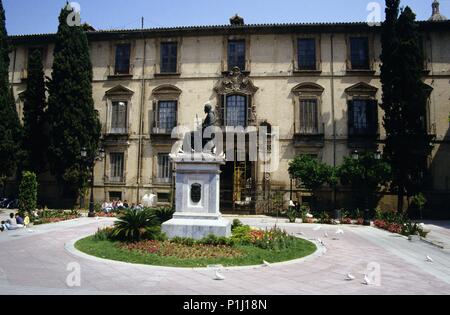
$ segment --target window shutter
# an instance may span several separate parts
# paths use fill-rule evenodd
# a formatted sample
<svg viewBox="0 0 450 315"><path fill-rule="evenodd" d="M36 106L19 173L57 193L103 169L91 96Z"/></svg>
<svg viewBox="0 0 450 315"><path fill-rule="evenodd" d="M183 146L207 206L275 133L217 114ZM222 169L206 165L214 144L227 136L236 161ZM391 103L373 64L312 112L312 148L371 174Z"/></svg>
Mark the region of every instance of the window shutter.
<svg viewBox="0 0 450 315"><path fill-rule="evenodd" d="M348 101L348 131L349 135L355 134L354 133L354 102L355 101L352 100Z"/></svg>
<svg viewBox="0 0 450 315"><path fill-rule="evenodd" d="M158 112L157 107L158 104L156 100L153 100L152 108L153 116L153 124L152 129L153 133L157 132L158 124L159 126L158 119Z"/></svg>
<svg viewBox="0 0 450 315"><path fill-rule="evenodd" d="M297 100L299 101L294 101L294 132L295 134L299 134L301 129L301 123L300 119L301 115L300 110L300 104L301 100Z"/></svg>
<svg viewBox="0 0 450 315"><path fill-rule="evenodd" d="M118 126L120 130L124 133L126 132L127 128L127 103L125 102L120 102L118 106Z"/></svg>
<svg viewBox="0 0 450 315"><path fill-rule="evenodd" d="M370 127L370 131L374 134L376 134L378 131L378 104L377 100L371 100L369 103L368 116Z"/></svg>
<svg viewBox="0 0 450 315"><path fill-rule="evenodd" d="M226 94L224 94L222 95L221 96L220 112L221 118L221 124L222 126L226 126L226 111L225 106L226 108Z"/></svg>
<svg viewBox="0 0 450 315"><path fill-rule="evenodd" d="M247 112L246 123L244 127L255 123L253 115L252 101L252 97L253 96L249 95L246 97L247 101Z"/></svg>

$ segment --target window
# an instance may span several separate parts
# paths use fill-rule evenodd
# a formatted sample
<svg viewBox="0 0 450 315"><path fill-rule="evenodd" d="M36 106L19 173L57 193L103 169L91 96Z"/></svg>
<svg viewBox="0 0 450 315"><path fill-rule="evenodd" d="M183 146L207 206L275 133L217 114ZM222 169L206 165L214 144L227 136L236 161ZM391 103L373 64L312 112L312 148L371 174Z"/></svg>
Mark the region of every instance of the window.
<svg viewBox="0 0 450 315"><path fill-rule="evenodd" d="M238 126L247 127L247 97L240 95L231 95L226 97L225 116L225 126L231 126L235 127Z"/></svg>
<svg viewBox="0 0 450 315"><path fill-rule="evenodd" d="M161 61L160 72L163 73L176 73L177 71L177 43L175 42L164 42L166 43L161 43Z"/></svg>
<svg viewBox="0 0 450 315"><path fill-rule="evenodd" d="M299 39L298 42L298 69L301 70L316 70L316 46L315 39L313 38L311 39Z"/></svg>
<svg viewBox="0 0 450 315"><path fill-rule="evenodd" d="M120 44L116 46L115 71L115 74L129 74L130 72L130 55L131 45L129 44Z"/></svg>
<svg viewBox="0 0 450 315"><path fill-rule="evenodd" d="M117 201L122 200L122 192L109 192L109 200L112 201Z"/></svg>
<svg viewBox="0 0 450 315"><path fill-rule="evenodd" d="M110 133L113 134L126 134L127 130L127 102L121 101L114 101L113 103L112 101L111 122L111 129Z"/></svg>
<svg viewBox="0 0 450 315"><path fill-rule="evenodd" d="M369 58L369 42L367 37L351 37L350 40L350 49L351 69L356 70L366 70L370 69Z"/></svg>
<svg viewBox="0 0 450 315"><path fill-rule="evenodd" d="M355 99L348 102L349 128L349 135L374 135L377 131L377 108L378 104L375 100L361 99Z"/></svg>
<svg viewBox="0 0 450 315"><path fill-rule="evenodd" d="M318 134L318 103L317 99L301 99L299 105L300 103L300 134Z"/></svg>
<svg viewBox="0 0 450 315"><path fill-rule="evenodd" d="M228 43L228 70L230 70L234 68L234 67L238 67L241 71L244 71L246 67L245 68L246 58L246 45L245 40L230 40Z"/></svg>
<svg viewBox="0 0 450 315"><path fill-rule="evenodd" d="M157 181L160 182L165 183L169 183L171 182L172 172L172 165L170 161L169 154L164 153L160 153L157 157Z"/></svg>
<svg viewBox="0 0 450 315"><path fill-rule="evenodd" d="M110 181L113 182L119 182L117 183L123 182L124 176L123 178L124 170L124 153L110 153Z"/></svg>
<svg viewBox="0 0 450 315"><path fill-rule="evenodd" d="M27 55L28 60L28 64L29 66L29 61L31 58L31 56L36 50L40 52L41 58L42 62L43 61L45 56L45 52L43 47L30 47L28 50L28 57Z"/></svg>
<svg viewBox="0 0 450 315"><path fill-rule="evenodd" d="M177 121L177 101L158 101L158 111L156 121L156 126L160 132L171 133L172 129L176 127Z"/></svg>

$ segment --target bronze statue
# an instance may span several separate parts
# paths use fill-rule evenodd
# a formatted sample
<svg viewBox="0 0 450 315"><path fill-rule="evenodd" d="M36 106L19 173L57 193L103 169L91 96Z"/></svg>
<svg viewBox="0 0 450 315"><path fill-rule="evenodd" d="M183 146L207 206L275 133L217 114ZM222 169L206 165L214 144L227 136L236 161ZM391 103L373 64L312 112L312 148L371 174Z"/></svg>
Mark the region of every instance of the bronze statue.
<svg viewBox="0 0 450 315"><path fill-rule="evenodd" d="M215 126L217 121L216 116L213 110L210 102L207 102L204 107L204 111L206 116L202 123L200 130L194 131L189 133L191 141L190 148L192 152L203 152L206 144L214 139L214 133L210 138L205 138L204 135L205 131L208 127ZM196 136L202 138L201 144L201 148L196 147L194 140ZM214 150L214 146L211 150L212 151Z"/></svg>

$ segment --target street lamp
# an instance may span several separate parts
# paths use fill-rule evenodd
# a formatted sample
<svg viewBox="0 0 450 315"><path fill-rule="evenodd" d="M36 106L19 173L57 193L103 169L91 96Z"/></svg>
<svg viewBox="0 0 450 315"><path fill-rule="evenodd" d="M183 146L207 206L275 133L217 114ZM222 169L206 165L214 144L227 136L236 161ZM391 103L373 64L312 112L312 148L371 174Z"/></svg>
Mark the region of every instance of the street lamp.
<svg viewBox="0 0 450 315"><path fill-rule="evenodd" d="M97 161L101 161L104 159L105 155L105 150L101 147L100 147L91 161L87 161L89 164L89 170L91 174L90 190L90 194L89 211L88 217L95 217L94 204L94 170L95 164ZM87 154L88 156L87 150L84 146L81 150L81 156L83 159L87 159Z"/></svg>
<svg viewBox="0 0 450 315"><path fill-rule="evenodd" d="M376 151L374 156L376 160L381 160L382 154L383 153L379 150Z"/></svg>
<svg viewBox="0 0 450 315"><path fill-rule="evenodd" d="M351 157L355 160L358 160L359 158L359 153L356 149L355 151L353 151L351 155L353 156Z"/></svg>

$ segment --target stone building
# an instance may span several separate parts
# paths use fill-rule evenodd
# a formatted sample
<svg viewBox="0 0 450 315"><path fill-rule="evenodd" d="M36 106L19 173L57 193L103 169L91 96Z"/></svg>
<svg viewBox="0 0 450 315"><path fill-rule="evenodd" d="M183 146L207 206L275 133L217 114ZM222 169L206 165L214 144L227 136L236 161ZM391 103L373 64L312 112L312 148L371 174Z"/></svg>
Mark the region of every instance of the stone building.
<svg viewBox="0 0 450 315"><path fill-rule="evenodd" d="M88 31L93 69L93 95L102 125L102 140L107 157L95 167L95 198L97 202L117 198L137 203L147 193L157 193L159 203L170 202L172 193L172 168L168 155L175 140L171 138L171 129L178 125L193 126L197 116L203 118L203 105L208 100L214 105L222 126L278 126L279 148L279 168L272 173L265 172L260 161L229 162L223 167L221 181L222 211L264 212L270 199L275 200L273 191L282 191L284 200L289 198L291 183L287 170L289 161L298 154L310 154L332 165L338 165L353 151L375 151L386 136L382 126L380 70L380 27L361 23L270 24L248 25L237 15L230 19L230 25L163 28L135 30ZM431 20L419 22L425 55L423 76L429 95L427 124L430 134L434 135L434 151L429 160L430 173L429 200L436 209L448 208L450 201L450 139L449 124L450 102L450 22L439 13L439 3L435 0ZM15 48L11 54L10 76L20 116L23 108L22 95L26 88L28 54L33 48L43 49L46 76L51 74L54 34L11 36ZM345 206L350 195L346 187L337 187L337 206ZM333 207L332 190L325 187L321 195L324 206ZM379 203L387 209L395 204L395 198L385 193ZM48 196L57 189L49 176L48 183L42 185L43 194ZM294 198L307 198L308 193L294 183L292 187Z"/></svg>

